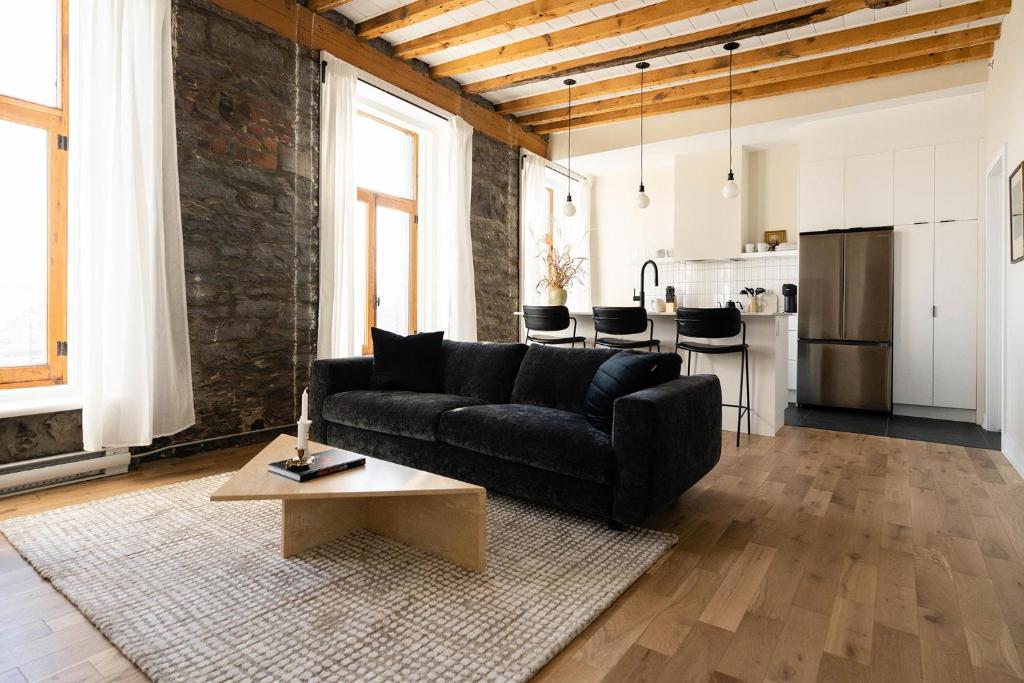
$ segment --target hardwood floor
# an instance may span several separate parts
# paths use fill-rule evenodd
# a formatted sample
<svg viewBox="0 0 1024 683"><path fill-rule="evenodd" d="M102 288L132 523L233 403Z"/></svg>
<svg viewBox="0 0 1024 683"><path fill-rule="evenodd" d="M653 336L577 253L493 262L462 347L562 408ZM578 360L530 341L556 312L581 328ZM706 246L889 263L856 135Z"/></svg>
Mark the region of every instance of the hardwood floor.
<svg viewBox="0 0 1024 683"><path fill-rule="evenodd" d="M776 438L746 437L738 450L726 433L719 467L651 524L679 535L679 543L536 676L536 681L776 681L1010 681L1024 678L1024 481L999 452L873 436L787 427ZM0 542L0 682L50 680L126 680L143 678L68 602L42 581L4 540ZM0 518L27 514L143 488L236 469L260 448L255 446L147 465L128 475L0 500Z"/></svg>

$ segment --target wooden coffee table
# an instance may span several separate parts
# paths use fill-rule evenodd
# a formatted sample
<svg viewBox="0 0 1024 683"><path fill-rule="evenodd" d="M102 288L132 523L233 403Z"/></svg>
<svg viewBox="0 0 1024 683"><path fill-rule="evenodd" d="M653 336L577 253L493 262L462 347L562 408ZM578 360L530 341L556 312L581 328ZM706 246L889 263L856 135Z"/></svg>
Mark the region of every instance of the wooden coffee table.
<svg viewBox="0 0 1024 683"><path fill-rule="evenodd" d="M482 572L485 567L486 533L486 490L482 487L369 457L363 466L300 483L269 472L266 464L293 456L296 442L295 437L281 435L236 473L211 496L212 501L281 500L281 555L291 557L313 547L341 537L356 529L364 528L397 541L423 550L473 571ZM311 441L308 446L312 454L332 448Z"/></svg>

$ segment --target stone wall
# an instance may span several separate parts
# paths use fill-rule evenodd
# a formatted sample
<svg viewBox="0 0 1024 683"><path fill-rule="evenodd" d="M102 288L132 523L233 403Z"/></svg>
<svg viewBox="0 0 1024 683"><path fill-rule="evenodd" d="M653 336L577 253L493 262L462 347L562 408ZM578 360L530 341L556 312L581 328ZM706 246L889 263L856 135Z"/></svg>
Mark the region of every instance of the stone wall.
<svg viewBox="0 0 1024 683"><path fill-rule="evenodd" d="M476 131L473 138L473 176L471 210L471 225L474 259L478 339L486 341L518 341L518 325L513 314L519 307L519 163L518 150Z"/></svg>
<svg viewBox="0 0 1024 683"><path fill-rule="evenodd" d="M318 266L317 197L319 118L319 67L316 55L269 31L200 0L175 0L174 51L177 129L187 295L196 419L196 426L141 450L292 424L315 355ZM471 221L480 340L501 341L517 340L518 329L512 314L518 307L518 150L479 133L474 135ZM0 419L0 464L82 449L79 411Z"/></svg>

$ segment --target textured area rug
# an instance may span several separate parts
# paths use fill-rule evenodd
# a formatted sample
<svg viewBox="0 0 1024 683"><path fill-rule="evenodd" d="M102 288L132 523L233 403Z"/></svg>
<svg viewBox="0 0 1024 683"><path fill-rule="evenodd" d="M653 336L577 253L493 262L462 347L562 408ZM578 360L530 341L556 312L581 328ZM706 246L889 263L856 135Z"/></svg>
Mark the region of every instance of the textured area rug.
<svg viewBox="0 0 1024 683"><path fill-rule="evenodd" d="M2 522L0 527L14 547L144 672L156 681L298 681L526 680L577 635L676 541L672 535L645 530L612 531L600 523L494 495L488 499L488 568L478 575L364 530L287 560L279 557L279 502L209 502L209 495L230 475L220 475Z"/></svg>

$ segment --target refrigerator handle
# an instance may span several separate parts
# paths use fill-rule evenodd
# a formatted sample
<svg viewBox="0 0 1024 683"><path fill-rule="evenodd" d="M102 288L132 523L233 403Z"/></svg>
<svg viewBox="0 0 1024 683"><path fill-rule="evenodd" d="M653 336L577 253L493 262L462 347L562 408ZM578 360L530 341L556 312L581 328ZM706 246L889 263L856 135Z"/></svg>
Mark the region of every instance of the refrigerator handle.
<svg viewBox="0 0 1024 683"><path fill-rule="evenodd" d="M935 305L934 304L931 308L931 314L933 318L937 318L937 309Z"/></svg>

